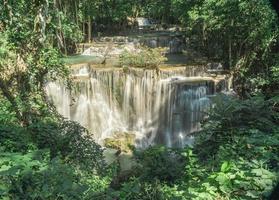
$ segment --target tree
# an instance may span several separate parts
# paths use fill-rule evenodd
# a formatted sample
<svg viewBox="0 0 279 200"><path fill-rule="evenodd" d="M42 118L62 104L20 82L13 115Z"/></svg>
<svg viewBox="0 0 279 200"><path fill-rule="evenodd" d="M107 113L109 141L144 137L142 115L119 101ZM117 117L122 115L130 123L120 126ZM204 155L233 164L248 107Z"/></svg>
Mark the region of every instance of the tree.
<svg viewBox="0 0 279 200"><path fill-rule="evenodd" d="M30 124L36 117L41 115L47 111L44 90L44 84L47 78L49 79L64 78L68 76L69 72L60 59L61 55L58 50L54 48L53 42L59 26L59 22L49 14L55 11L55 5L53 1L43 0L36 2L21 0L16 2L4 1L4 7L1 7L0 17L2 22L1 26L0 57L0 89L1 93L12 105L11 109L16 113L19 121L24 125Z"/></svg>
<svg viewBox="0 0 279 200"><path fill-rule="evenodd" d="M269 2L265 0L255 1L234 1L224 0L220 1L204 0L201 6L195 7L189 11L190 18L193 24L194 25L201 24L202 29L199 31L203 32L201 40L205 49L209 56L224 59L227 65L231 67L235 65L240 59L249 55L257 49L261 47L267 38L268 38L273 34L276 29L276 17L275 13L272 9ZM215 46L217 50L213 48Z"/></svg>
<svg viewBox="0 0 279 200"><path fill-rule="evenodd" d="M210 60L222 62L227 69L231 70L235 77L235 85L239 93L244 96L249 88L254 88L259 86L259 84L254 84L251 79L247 79L246 76L256 76L261 77L256 82L264 85L270 76L270 67L277 64L278 56L274 51L274 47L278 38L278 18L269 1L268 0L250 1L246 0L240 1L220 0L202 0L194 2L187 11L187 15L182 16L182 21L188 30L187 35L190 39L192 46L199 51L203 52Z"/></svg>

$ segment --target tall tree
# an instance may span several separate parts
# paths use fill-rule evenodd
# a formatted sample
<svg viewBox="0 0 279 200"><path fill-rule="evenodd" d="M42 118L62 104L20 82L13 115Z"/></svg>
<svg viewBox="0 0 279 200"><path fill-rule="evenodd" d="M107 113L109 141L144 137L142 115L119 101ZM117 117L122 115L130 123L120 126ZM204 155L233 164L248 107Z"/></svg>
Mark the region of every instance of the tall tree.
<svg viewBox="0 0 279 200"><path fill-rule="evenodd" d="M17 115L18 120L23 124L28 125L38 116L47 111L44 90L44 86L46 79L55 79L59 77L64 78L68 76L68 71L61 61L60 57L61 55L58 50L54 48L53 41L59 28L61 28L58 20L50 14L56 11L55 2L50 0L32 1L21 0L17 1L8 1L4 0L4 5L1 9L0 16L1 20L0 61L0 94L6 98L12 104L11 108Z"/></svg>

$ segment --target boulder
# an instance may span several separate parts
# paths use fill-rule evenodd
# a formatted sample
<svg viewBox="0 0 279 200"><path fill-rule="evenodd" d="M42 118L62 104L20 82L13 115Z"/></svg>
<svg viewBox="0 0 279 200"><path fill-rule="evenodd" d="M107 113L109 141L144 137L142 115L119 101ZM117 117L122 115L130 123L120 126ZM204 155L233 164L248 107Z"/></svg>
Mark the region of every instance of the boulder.
<svg viewBox="0 0 279 200"><path fill-rule="evenodd" d="M121 152L125 152L127 153L131 152L135 144L136 135L132 133L126 132L115 132L112 137L104 139L104 145L105 147L120 150Z"/></svg>

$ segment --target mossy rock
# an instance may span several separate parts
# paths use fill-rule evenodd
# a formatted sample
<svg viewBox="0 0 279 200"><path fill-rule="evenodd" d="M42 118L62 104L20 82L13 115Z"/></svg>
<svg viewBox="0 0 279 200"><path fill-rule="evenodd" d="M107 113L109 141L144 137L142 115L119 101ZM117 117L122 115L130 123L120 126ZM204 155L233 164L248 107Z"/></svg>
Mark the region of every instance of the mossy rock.
<svg viewBox="0 0 279 200"><path fill-rule="evenodd" d="M134 147L136 138L135 134L127 132L117 132L110 138L108 138L104 139L104 146L108 148L117 149L122 151L120 152L127 152L125 153L131 152Z"/></svg>

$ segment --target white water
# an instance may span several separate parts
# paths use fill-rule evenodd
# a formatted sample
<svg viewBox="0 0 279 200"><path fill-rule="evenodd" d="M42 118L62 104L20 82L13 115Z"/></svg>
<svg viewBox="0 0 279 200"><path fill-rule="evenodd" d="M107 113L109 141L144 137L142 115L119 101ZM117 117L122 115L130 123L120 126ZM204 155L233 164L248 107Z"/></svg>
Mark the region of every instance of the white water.
<svg viewBox="0 0 279 200"><path fill-rule="evenodd" d="M110 137L116 132L130 132L136 135L138 146L143 147L154 144L164 144L170 147L175 147L184 146L192 140L189 134L200 129L200 121L204 118L204 113L210 105L208 95L212 94L214 90L213 82L190 77L201 75L201 71L195 71L191 69L181 68L160 71L152 70L131 69L130 71L125 73L122 69L111 69L89 68L85 66L73 71L76 77L75 90L70 93L64 86L58 83L49 83L46 88L49 96L57 107L59 113L68 118L79 122L90 130L97 142L102 143L103 139Z"/></svg>

